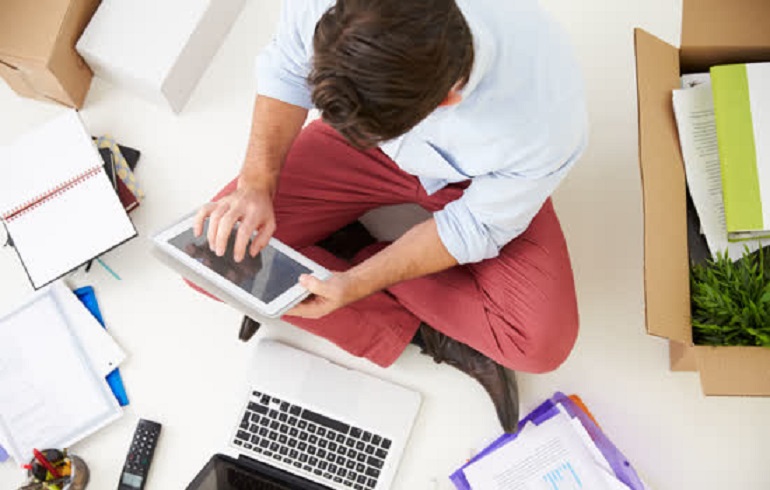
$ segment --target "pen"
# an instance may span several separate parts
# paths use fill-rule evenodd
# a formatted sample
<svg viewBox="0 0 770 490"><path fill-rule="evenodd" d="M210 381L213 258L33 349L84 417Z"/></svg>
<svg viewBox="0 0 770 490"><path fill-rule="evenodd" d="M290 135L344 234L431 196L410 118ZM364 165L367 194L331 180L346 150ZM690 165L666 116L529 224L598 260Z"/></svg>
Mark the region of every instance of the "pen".
<svg viewBox="0 0 770 490"><path fill-rule="evenodd" d="M36 449L33 449L34 456L40 464L44 466L49 473L56 479L60 479L62 477L57 470L45 457L41 452Z"/></svg>
<svg viewBox="0 0 770 490"><path fill-rule="evenodd" d="M121 279L119 275L102 261L101 259L97 257L96 260L100 265L116 279L120 281Z"/></svg>

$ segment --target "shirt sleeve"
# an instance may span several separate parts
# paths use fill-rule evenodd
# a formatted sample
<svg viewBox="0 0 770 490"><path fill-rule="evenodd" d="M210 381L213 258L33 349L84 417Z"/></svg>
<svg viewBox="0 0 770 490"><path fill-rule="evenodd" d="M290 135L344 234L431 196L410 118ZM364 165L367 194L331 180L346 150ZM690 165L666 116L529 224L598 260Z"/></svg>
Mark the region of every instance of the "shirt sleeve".
<svg viewBox="0 0 770 490"><path fill-rule="evenodd" d="M298 0L285 0L283 4L276 34L270 43L259 55L256 62L256 71L258 82L258 94L280 100L284 102L309 109L313 107L310 89L307 82L307 77L311 70L312 48L312 41L317 21L321 18L323 2L310 2Z"/></svg>
<svg viewBox="0 0 770 490"><path fill-rule="evenodd" d="M571 145L561 145L562 151L554 150L554 146L546 146L537 154L529 156L531 167L547 170L538 172L527 171L523 172L509 168L473 178L471 184L461 198L448 204L444 209L434 214L440 238L452 256L461 264L479 262L499 255L500 249L526 230L547 199L554 191L584 151L587 141L586 128L582 127Z"/></svg>

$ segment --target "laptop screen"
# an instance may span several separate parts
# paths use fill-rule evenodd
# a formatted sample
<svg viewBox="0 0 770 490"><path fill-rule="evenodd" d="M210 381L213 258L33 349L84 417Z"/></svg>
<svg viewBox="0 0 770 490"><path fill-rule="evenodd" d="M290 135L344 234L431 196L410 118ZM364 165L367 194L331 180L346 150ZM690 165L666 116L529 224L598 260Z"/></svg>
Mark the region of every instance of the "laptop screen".
<svg viewBox="0 0 770 490"><path fill-rule="evenodd" d="M188 486L186 490L292 490L303 489L314 490L327 488L257 462L251 462L247 465L240 461L235 460L223 455L215 455Z"/></svg>

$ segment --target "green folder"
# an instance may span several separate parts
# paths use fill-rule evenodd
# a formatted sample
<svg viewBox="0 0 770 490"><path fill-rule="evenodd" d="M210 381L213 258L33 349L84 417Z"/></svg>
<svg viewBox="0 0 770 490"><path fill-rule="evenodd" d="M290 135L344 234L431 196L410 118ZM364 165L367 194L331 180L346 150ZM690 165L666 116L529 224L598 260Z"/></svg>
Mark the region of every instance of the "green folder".
<svg viewBox="0 0 770 490"><path fill-rule="evenodd" d="M726 221L729 241L737 241L770 236L770 63L757 63L716 66L711 68L711 75L720 158Z"/></svg>

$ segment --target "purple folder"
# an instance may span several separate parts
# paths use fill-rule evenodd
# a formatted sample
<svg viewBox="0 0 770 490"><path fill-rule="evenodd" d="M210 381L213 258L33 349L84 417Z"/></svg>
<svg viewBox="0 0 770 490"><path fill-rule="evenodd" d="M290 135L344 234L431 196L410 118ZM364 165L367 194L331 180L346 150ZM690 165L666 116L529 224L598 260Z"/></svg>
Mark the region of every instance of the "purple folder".
<svg viewBox="0 0 770 490"><path fill-rule="evenodd" d="M587 431L598 448L608 461L617 478L632 490L645 490L645 486L641 481L630 463L625 457L594 422L570 399L562 393L557 392L552 398L546 401L534 410L519 423L519 428L523 428L526 423L531 422L538 426L560 412L557 405L561 405L571 417L578 418ZM490 454L501 447L517 438L519 434L504 434L449 477L458 490L472 490L463 471L466 467Z"/></svg>

